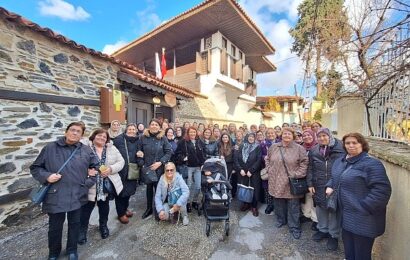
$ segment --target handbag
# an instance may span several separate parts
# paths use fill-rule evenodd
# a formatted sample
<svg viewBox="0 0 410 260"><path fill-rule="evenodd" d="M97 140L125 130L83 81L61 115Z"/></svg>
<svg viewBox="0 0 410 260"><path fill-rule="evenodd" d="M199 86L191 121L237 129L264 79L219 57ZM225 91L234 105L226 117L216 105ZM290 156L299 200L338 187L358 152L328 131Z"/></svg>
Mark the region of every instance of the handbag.
<svg viewBox="0 0 410 260"><path fill-rule="evenodd" d="M39 185L37 188L33 188L30 194L31 202L32 200L33 204L41 204L44 200L52 184L47 182L47 183ZM73 151L69 157L59 169L56 173L59 174L61 171L67 164L72 158L76 152L79 148L79 146L77 146L74 151Z"/></svg>
<svg viewBox="0 0 410 260"><path fill-rule="evenodd" d="M340 186L340 180L338 186L333 192L330 196L327 196L326 201L326 207L329 211L334 212L338 211L337 210L338 204L338 193ZM349 166L342 172L340 177L352 167L350 166Z"/></svg>
<svg viewBox="0 0 410 260"><path fill-rule="evenodd" d="M268 180L269 175L268 177L268 175L267 168L263 168L260 172L260 175L261 179L265 181Z"/></svg>
<svg viewBox="0 0 410 260"><path fill-rule="evenodd" d="M107 177L103 179L103 193L104 193L108 194L108 198L109 200L113 200L116 194L116 191L114 186L110 179Z"/></svg>
<svg viewBox="0 0 410 260"><path fill-rule="evenodd" d="M142 173L142 179L145 184L151 184L155 182L158 182L158 178L157 174L155 170L151 170L150 167L144 167L141 169Z"/></svg>
<svg viewBox="0 0 410 260"><path fill-rule="evenodd" d="M137 163L131 163L129 157L129 156L126 139L124 138L126 152L127 156L128 168L128 172L127 179L133 181L135 181L139 179L140 177L140 169Z"/></svg>
<svg viewBox="0 0 410 260"><path fill-rule="evenodd" d="M287 174L289 181L290 186L290 190L291 194L297 196L306 194L308 191L308 189L306 177L300 178L291 178L289 174L289 172L284 159L283 152L281 147L279 147L280 152L283 164L284 164L285 170Z"/></svg>
<svg viewBox="0 0 410 260"><path fill-rule="evenodd" d="M142 171L141 174L142 181L146 184L151 184L157 182L158 182L159 179L157 174L156 171L157 170L151 170L149 166L143 166L141 170ZM159 148L162 142L161 143L161 139L158 144L154 159L154 163L155 162L158 154Z"/></svg>
<svg viewBox="0 0 410 260"><path fill-rule="evenodd" d="M168 204L171 206L175 205L180 197L181 197L182 193L182 192L181 188L178 188L173 190L169 192L168 193Z"/></svg>
<svg viewBox="0 0 410 260"><path fill-rule="evenodd" d="M249 182L248 186L247 186L243 184L238 184L237 187L237 196L238 200L243 202L246 203L251 203L253 199L254 192L254 188L250 186L250 176L249 178Z"/></svg>

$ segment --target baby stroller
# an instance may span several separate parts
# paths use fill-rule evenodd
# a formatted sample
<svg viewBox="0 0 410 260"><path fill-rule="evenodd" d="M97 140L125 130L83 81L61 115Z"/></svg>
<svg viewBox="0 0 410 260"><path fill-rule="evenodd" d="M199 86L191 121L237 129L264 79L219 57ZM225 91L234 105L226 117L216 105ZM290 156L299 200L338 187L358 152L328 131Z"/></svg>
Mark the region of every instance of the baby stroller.
<svg viewBox="0 0 410 260"><path fill-rule="evenodd" d="M211 223L215 221L224 221L224 233L229 237L229 209L231 198L228 191L232 189L229 181L227 171L227 167L224 159L216 158L211 158L206 160L202 168L201 185L202 183L202 211L206 219L206 235L209 236ZM211 172L211 175L206 176L204 172ZM198 214L202 214L200 210Z"/></svg>

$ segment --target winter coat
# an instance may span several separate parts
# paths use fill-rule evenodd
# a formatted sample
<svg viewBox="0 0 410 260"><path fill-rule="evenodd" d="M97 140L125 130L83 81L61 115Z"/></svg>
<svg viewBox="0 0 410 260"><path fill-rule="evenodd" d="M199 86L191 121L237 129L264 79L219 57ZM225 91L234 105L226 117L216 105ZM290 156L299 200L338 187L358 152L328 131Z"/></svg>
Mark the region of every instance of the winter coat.
<svg viewBox="0 0 410 260"><path fill-rule="evenodd" d="M176 150L178 141L175 139L171 140L167 139L167 140L171 146L172 152L172 154L170 160L172 162L175 164L176 164L175 152Z"/></svg>
<svg viewBox="0 0 410 260"><path fill-rule="evenodd" d="M259 145L250 153L248 159L244 163L242 154L243 150L243 145L240 146L239 151L235 152L234 157L234 167L235 171L238 176L238 184L242 184L247 186L249 185L254 188L254 195L257 201L259 200L261 184L260 172L261 162L261 150ZM247 175L243 176L240 174L241 170L244 170L246 174L248 171L253 175L249 178Z"/></svg>
<svg viewBox="0 0 410 260"><path fill-rule="evenodd" d="M235 151L232 146L232 150L230 154L226 156L223 157L227 166L228 176L228 178L230 178L234 169L234 157ZM220 150L218 153L221 156L223 156Z"/></svg>
<svg viewBox="0 0 410 260"><path fill-rule="evenodd" d="M369 156L365 151L360 154L347 159L344 157L337 159L334 163L332 169L332 177L327 186L337 190L340 182L338 194L339 205L338 209L342 216L342 225L343 229L355 234L366 237L374 238L383 234L385 230L386 220L386 208L392 192L390 183L385 168L380 160ZM342 174L342 173L348 166L352 167Z"/></svg>
<svg viewBox="0 0 410 260"><path fill-rule="evenodd" d="M207 159L212 157L214 156L218 156L218 142L216 141L205 141L205 140L203 141L205 145L205 150L204 148L205 155Z"/></svg>
<svg viewBox="0 0 410 260"><path fill-rule="evenodd" d="M315 187L315 194L313 195L313 199L316 205L326 209L326 185L332 176L331 173L332 166L335 160L346 155L341 141L336 139L334 146L329 147L329 154L326 158L320 153L319 149L319 145L315 145L308 153L309 161L307 173L307 183L308 187Z"/></svg>
<svg viewBox="0 0 410 260"><path fill-rule="evenodd" d="M42 205L42 212L56 214L54 213L69 212L78 209L88 201L87 192L95 183L96 177L88 177L88 169L93 168L98 168L98 160L91 148L79 142L73 145L69 145L65 143L65 136L45 146L36 159L30 167L30 171L34 178L42 184L47 183L47 179L51 174L56 173L69 157L76 147L79 147L75 154L61 171L62 178L51 185L49 190Z"/></svg>
<svg viewBox="0 0 410 260"><path fill-rule="evenodd" d="M140 139L138 143L138 151L142 151L144 153L144 157L140 158L137 158L138 165L142 167L148 167L156 162L161 162L162 164L156 171L158 178L164 173L164 167L165 163L171 159L172 152L172 148L164 134L163 130L157 133L159 134L153 135L150 134L149 129L144 130L144 135Z"/></svg>
<svg viewBox="0 0 410 260"><path fill-rule="evenodd" d="M111 167L112 172L111 173L108 177L112 183L114 187L117 194L120 194L123 189L123 184L120 177L119 173L123 168L125 164L125 160L123 158L121 154L118 150L113 144L109 143L107 143L106 158L105 165ZM88 196L88 200L91 201L95 201L97 192L95 187L98 185L94 185L89 189ZM92 143L88 141L88 145L92 145ZM97 157L98 159L98 154Z"/></svg>
<svg viewBox="0 0 410 260"><path fill-rule="evenodd" d="M118 150L123 158L125 162L124 167L119 171L119 175L123 184L123 189L119 196L124 197L128 197L134 195L136 191L137 185L137 180L128 180L128 169L129 163L136 163L137 159L136 157L138 137L132 137L128 136L124 133L113 140L114 145ZM128 148L128 158L127 155L127 150ZM126 149L125 145L127 145L127 149ZM128 160L129 157L129 162Z"/></svg>
<svg viewBox="0 0 410 260"><path fill-rule="evenodd" d="M295 178L302 178L306 176L308 164L308 158L306 154L306 151L303 147L292 141L287 147L283 146L282 142L274 144L269 148L266 162L266 166L268 174L268 178L269 194L277 198L281 198L290 199L303 197L303 195L299 196L292 195L290 191L290 186L288 176L285 169L280 152L280 148L282 148L283 153L290 177Z"/></svg>
<svg viewBox="0 0 410 260"><path fill-rule="evenodd" d="M174 179L172 183L171 182L171 186L170 190L172 191L181 188L182 194L179 198L176 204L177 205L182 207L186 206L189 196L189 189L182 177L179 173L175 173ZM165 177L166 176L162 175L158 183L155 196L155 206L158 213L163 210L164 210L164 203L168 194L168 189L167 184L164 179Z"/></svg>
<svg viewBox="0 0 410 260"><path fill-rule="evenodd" d="M204 151L205 147L204 143L199 139L196 139L196 141L195 146L191 141L187 141L183 138L178 144L176 151L176 156L177 160L180 164L184 163L184 159L187 155L188 159L185 164L189 167L201 167L203 164L206 158L205 153Z"/></svg>

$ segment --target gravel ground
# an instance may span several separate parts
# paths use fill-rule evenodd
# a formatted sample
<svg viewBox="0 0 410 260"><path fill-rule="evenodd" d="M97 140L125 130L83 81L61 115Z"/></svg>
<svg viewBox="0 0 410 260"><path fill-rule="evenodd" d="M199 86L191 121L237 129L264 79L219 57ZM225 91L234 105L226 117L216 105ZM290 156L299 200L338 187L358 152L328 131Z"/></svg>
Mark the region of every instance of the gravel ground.
<svg viewBox="0 0 410 260"><path fill-rule="evenodd" d="M88 234L88 243L84 246L79 246L80 259L220 259L343 259L342 249L332 253L326 250L326 242L316 243L311 240L312 232L310 228L310 223L303 224L303 231L301 240L295 240L290 236L286 227L278 229L274 226L274 217L263 214L264 204L260 209L260 215L257 219L249 213L238 212L239 204L236 200L232 202L230 214L230 222L231 232L227 238L223 233L223 223L212 223L210 237L205 236L205 218L194 213L189 214L190 222L188 226L183 226L181 223L177 226L166 223L158 223L152 218L142 221L141 216L145 208L145 191L144 187L139 187L136 195L132 197L130 207L135 214L128 225L122 225L116 220L115 207L111 202L109 225L111 236L103 241L100 237L98 227L98 217L94 211L93 213ZM0 231L0 259L46 259L48 254L47 243L47 216L41 214L31 220L20 221L19 225L6 228Z"/></svg>

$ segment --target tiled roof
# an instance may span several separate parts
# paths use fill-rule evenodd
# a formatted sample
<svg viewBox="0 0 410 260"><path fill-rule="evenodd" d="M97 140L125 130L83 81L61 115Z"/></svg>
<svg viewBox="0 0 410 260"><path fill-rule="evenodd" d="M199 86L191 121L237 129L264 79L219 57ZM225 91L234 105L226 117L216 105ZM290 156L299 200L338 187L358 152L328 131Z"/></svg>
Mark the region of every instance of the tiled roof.
<svg viewBox="0 0 410 260"><path fill-rule="evenodd" d="M112 56L105 54L77 43L62 35L57 33L50 29L39 25L17 14L10 12L4 8L0 7L0 16L3 17L7 20L28 28L53 40L57 41L70 47L115 64L117 64L131 73L139 79L154 85L158 87L166 89L168 91L176 93L182 96L189 97L191 98L195 96L195 92L192 91L183 87L164 80L161 80L150 74L143 71L132 65Z"/></svg>
<svg viewBox="0 0 410 260"><path fill-rule="evenodd" d="M272 98L276 99L278 101L299 101L304 99L302 97L294 96L286 95L288 96L260 96L256 97L256 102L259 103L268 102L269 99Z"/></svg>

